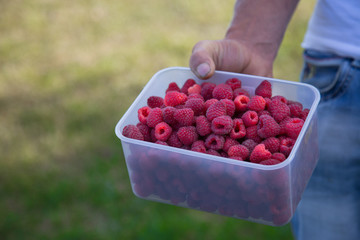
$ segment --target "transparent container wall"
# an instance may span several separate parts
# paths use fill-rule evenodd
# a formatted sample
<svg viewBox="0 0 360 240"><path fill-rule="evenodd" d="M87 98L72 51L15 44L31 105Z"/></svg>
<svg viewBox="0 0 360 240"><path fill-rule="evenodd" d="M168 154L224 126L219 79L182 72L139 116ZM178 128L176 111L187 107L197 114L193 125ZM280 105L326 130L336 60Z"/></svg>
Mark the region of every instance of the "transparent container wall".
<svg viewBox="0 0 360 240"><path fill-rule="evenodd" d="M242 86L252 94L257 86L265 79L272 83L273 95L281 95L291 100L301 102L305 108L309 108L310 112L291 154L284 162L271 166L267 166L234 160L167 146L126 138L121 133L124 126L138 123L137 110L146 105L147 98L151 96L160 96L164 97L166 88L170 82L176 82L180 87L189 77L201 84L203 81L196 78L188 68L169 68L161 71L154 75L116 126L116 134L121 140L131 183L134 194L141 198L233 217L275 226L283 225L289 222L294 212L318 159L318 146L316 109L319 99L319 94L314 88L308 85L279 80L226 72L218 72L208 81L218 83L225 82L228 78L237 77L242 81Z"/></svg>

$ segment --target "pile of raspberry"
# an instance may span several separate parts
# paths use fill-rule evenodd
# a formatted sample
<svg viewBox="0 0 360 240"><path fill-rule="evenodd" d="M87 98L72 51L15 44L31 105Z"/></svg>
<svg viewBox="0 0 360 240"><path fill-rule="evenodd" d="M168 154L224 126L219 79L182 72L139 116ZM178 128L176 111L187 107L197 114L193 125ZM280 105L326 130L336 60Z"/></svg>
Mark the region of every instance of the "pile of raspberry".
<svg viewBox="0 0 360 240"><path fill-rule="evenodd" d="M147 105L137 110L139 122L135 125L131 124L124 127L122 134L127 137L189 150L233 159L266 165L273 165L284 161L289 155L308 115L309 109L303 107L300 102L290 100L280 95L272 96L272 87L270 81L264 80L255 88L255 93L252 97L247 90L242 87L242 82L237 78L230 78L224 83L217 84L209 82L196 83L194 79L187 79L181 89L175 82L171 82L166 90L165 97L152 96L147 99Z"/></svg>

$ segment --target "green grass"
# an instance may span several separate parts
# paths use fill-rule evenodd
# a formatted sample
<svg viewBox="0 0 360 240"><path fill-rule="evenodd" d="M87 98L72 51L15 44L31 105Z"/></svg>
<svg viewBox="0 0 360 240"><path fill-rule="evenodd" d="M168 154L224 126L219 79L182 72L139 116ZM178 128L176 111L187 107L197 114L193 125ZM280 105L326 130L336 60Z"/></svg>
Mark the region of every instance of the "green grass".
<svg viewBox="0 0 360 240"><path fill-rule="evenodd" d="M198 40L222 38L232 15L234 1L221 2L213 0L202 2L186 0L169 1L165 0L144 1L136 0L71 1L21 0L0 1L0 141L0 239L255 239L292 239L290 225L277 228L139 199L132 194L120 142L114 134L114 126L152 75L160 69L172 66L187 66L192 47ZM301 51L299 47L314 1L304 2L300 6L290 25L275 65L275 77L296 81L301 67Z"/></svg>

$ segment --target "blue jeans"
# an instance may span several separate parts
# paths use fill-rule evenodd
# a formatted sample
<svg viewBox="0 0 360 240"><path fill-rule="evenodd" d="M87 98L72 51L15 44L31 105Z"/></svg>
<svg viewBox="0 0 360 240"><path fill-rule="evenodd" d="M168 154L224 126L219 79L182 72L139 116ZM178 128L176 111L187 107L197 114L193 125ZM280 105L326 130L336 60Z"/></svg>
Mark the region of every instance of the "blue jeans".
<svg viewBox="0 0 360 240"><path fill-rule="evenodd" d="M313 239L320 240L360 240L360 234L360 60L355 60L306 49L304 53L304 66L300 81L314 85L319 89L322 98L318 108L318 116L320 159L308 184L292 220L292 227L294 235L297 240L309 240Z"/></svg>

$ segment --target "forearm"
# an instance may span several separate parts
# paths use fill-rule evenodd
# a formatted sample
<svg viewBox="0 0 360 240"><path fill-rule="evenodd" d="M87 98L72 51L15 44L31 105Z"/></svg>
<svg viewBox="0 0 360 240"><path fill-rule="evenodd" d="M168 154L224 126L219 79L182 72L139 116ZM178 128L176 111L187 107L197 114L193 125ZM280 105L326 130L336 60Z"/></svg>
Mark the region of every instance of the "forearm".
<svg viewBox="0 0 360 240"><path fill-rule="evenodd" d="M249 47L252 51L268 61L273 61L275 58L285 32L287 26L296 7L299 0L237 0L234 11L234 16L228 29L225 38L235 40L241 42Z"/></svg>

